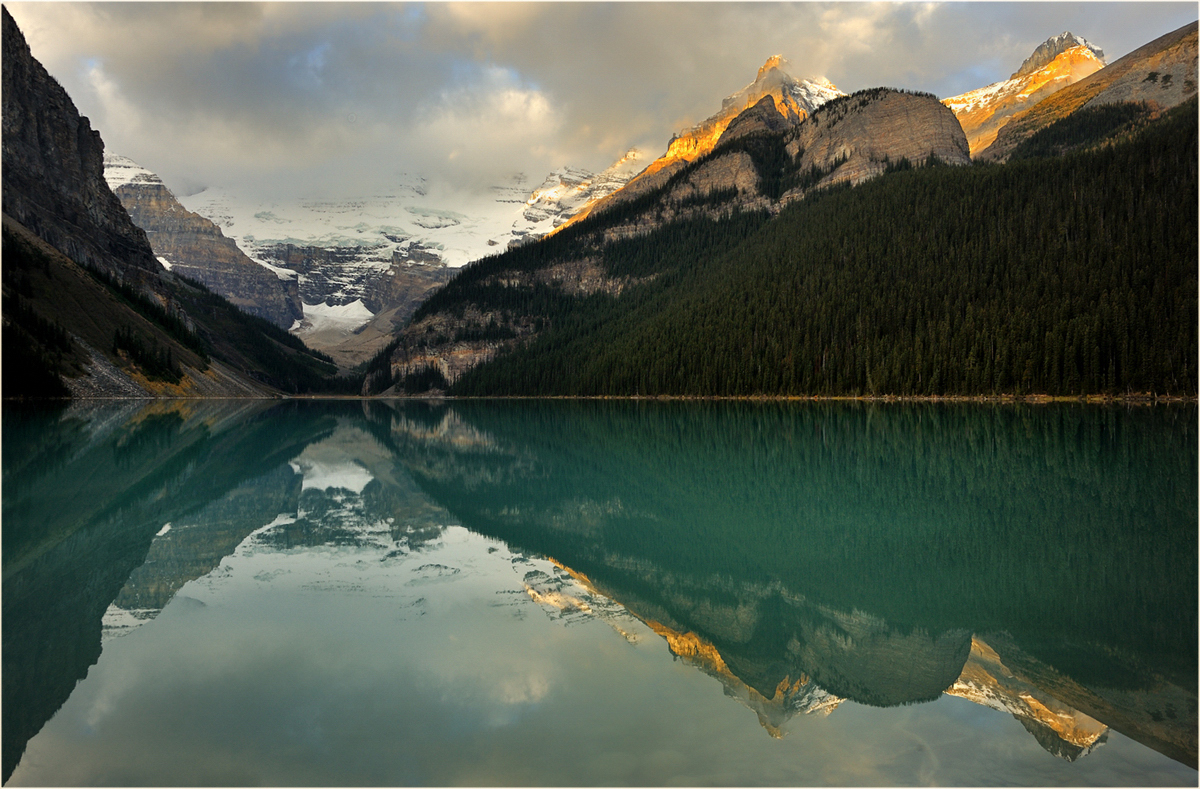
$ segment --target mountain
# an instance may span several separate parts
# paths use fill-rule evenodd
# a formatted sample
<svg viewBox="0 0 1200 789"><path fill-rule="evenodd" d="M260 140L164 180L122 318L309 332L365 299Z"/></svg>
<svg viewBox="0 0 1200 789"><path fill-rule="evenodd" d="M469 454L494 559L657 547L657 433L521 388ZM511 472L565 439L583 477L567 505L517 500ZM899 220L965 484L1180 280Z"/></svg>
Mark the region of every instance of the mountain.
<svg viewBox="0 0 1200 789"><path fill-rule="evenodd" d="M303 313L287 326L310 346L330 355L344 368L352 368L369 359L393 338L420 303L452 276L453 270L481 257L542 237L575 213L622 187L643 165L644 155L634 148L601 173L565 166L547 176L538 188L530 189L526 176L520 174L480 196L445 193L419 175L400 175L393 187L374 195L343 199L313 197L294 200L259 200L215 187L182 197L183 205L211 221L251 259L282 277L296 279Z"/></svg>
<svg viewBox="0 0 1200 789"><path fill-rule="evenodd" d="M218 227L207 219L184 208L157 175L125 157L106 153L104 157L104 172L107 183L127 211L134 224L145 231L155 255L165 268L202 283L248 313L262 317L286 329L303 318L297 279L294 273L264 267L247 258L232 240L225 238Z"/></svg>
<svg viewBox="0 0 1200 789"><path fill-rule="evenodd" d="M1012 117L998 133L994 142L979 152L979 159L1002 162L1024 141L1043 128L1080 110L1121 103L1142 102L1155 114L1176 106L1197 94L1197 23L1193 22L1140 47L1112 64Z"/></svg>
<svg viewBox="0 0 1200 789"><path fill-rule="evenodd" d="M145 232L135 226L104 178L102 141L56 80L33 58L22 33L7 11L3 11L3 318L4 396L259 396L343 385L331 380L332 364L313 355L302 343L266 321L244 313L202 285L167 272L155 257Z"/></svg>
<svg viewBox="0 0 1200 789"><path fill-rule="evenodd" d="M644 153L635 147L599 175L579 168L564 167L550 174L541 185L530 194L520 218L513 225L514 244L539 238L623 187L643 169Z"/></svg>
<svg viewBox="0 0 1200 789"><path fill-rule="evenodd" d="M948 109L934 98L878 89L831 101L790 132L761 131L731 140L682 169L658 190L604 209L538 243L472 264L420 307L386 359L375 359L367 375L369 391L443 390L455 395L627 396L1086 395L1193 396L1197 389L1197 142L1195 102L1190 101L1108 144L1068 157L1045 156L998 167L943 167L939 155L913 162L912 153L952 150L967 163L966 137ZM879 175L853 186L869 170Z"/></svg>
<svg viewBox="0 0 1200 789"><path fill-rule="evenodd" d="M566 224L546 240L471 265L421 307L394 345L391 367L375 362L373 388L435 370L445 384L452 384L468 370L510 348L522 347L581 302L602 304L607 297L626 301L626 294L660 288L670 279L661 265L625 270L606 261L605 244L646 239L672 225L688 222L708 223L741 211L734 224L754 223L817 191L841 184L859 184L894 167L929 161L965 165L970 163L965 136L951 112L931 96L877 88L828 101L794 126L768 94L730 120L713 149L689 162L669 166L672 174L653 190L631 183L593 206L586 220ZM724 243L704 244L706 229L673 250L661 249L678 238L674 233L646 242L674 260L676 254L706 259L724 249Z"/></svg>
<svg viewBox="0 0 1200 789"><path fill-rule="evenodd" d="M1094 73L1105 66L1103 51L1069 32L1064 32L1042 43L1009 79L942 100L958 118L967 136L973 156L993 142L999 129L1014 115L1032 106L1053 93Z"/></svg>
<svg viewBox="0 0 1200 789"><path fill-rule="evenodd" d="M343 367L353 367L373 355L408 318L425 296L450 278L449 262L459 265L490 248L487 235L497 224L474 212L478 205L448 211L427 203L427 185L421 177L405 176L394 187L379 194L350 199L302 198L290 201L262 200L215 187L180 198L188 209L214 222L249 258L264 267L297 280L302 312L301 323L288 325L299 337L332 357ZM493 200L483 206L510 216L515 210Z"/></svg>
<svg viewBox="0 0 1200 789"><path fill-rule="evenodd" d="M4 12L3 116L3 212L79 263L124 282L161 292L156 273L162 269L150 250L143 232L128 222L127 213L103 180L103 142L86 117L81 117L69 96L33 57L15 21Z"/></svg>
<svg viewBox="0 0 1200 789"><path fill-rule="evenodd" d="M1011 79L1033 74L1042 70L1057 59L1064 53L1072 51L1082 47L1089 51L1093 57L1103 64L1104 60L1104 55L1103 51L1084 39L1073 34L1068 31L1064 32L1050 38L1037 47L1033 53L1024 61L1019 69L1012 75Z"/></svg>
<svg viewBox="0 0 1200 789"><path fill-rule="evenodd" d="M584 207L572 217L571 221L581 220L594 210L602 209L615 202L635 198L661 186L684 166L711 151L722 137L728 127L737 117L769 96L775 112L787 127L799 124L821 105L844 94L826 79L796 80L787 73L788 62L778 54L769 58L759 70L754 81L723 100L721 110L701 122L673 136L665 153L630 180L623 188L610 197Z"/></svg>

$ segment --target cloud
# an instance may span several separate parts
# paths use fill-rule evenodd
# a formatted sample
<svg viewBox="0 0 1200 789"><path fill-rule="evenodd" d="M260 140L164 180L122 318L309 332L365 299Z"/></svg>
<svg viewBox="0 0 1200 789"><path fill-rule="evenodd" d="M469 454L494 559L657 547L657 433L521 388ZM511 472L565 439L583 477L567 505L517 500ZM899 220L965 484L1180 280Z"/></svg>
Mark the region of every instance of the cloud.
<svg viewBox="0 0 1200 789"><path fill-rule="evenodd" d="M107 146L159 172L169 185L253 183L283 191L306 188L353 190L395 171L427 170L463 185L497 171L528 171L533 180L563 164L601 170L634 144L660 154L672 133L712 114L723 98L749 83L767 56L783 54L797 77L826 76L845 91L888 84L948 96L1006 78L1044 38L1069 29L1104 47L1111 60L1197 17L1193 3L688 3L124 3L26 3L7 4L38 57L101 131Z"/></svg>

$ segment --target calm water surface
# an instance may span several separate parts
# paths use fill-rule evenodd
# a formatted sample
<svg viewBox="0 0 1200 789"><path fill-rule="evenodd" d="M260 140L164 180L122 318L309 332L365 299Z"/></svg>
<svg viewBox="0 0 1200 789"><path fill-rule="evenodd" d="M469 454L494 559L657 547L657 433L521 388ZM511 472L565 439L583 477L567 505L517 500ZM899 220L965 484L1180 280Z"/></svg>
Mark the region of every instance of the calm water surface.
<svg viewBox="0 0 1200 789"><path fill-rule="evenodd" d="M3 410L3 770L8 785L1197 785L1197 408L537 402L425 404L348 402L80 404L56 411Z"/></svg>

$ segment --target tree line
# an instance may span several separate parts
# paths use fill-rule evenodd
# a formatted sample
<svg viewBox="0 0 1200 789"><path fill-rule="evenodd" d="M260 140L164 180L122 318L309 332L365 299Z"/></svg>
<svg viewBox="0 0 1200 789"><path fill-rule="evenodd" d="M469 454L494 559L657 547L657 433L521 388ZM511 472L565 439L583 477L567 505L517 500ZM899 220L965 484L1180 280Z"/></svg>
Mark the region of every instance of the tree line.
<svg viewBox="0 0 1200 789"><path fill-rule="evenodd" d="M585 221L546 241L472 266L426 304L426 313L484 303L507 309L512 319L542 318L548 329L494 361L468 372L450 390L460 395L926 395L1147 393L1195 396L1197 389L1197 109L1195 99L1148 124L1135 111L1070 120L1042 139L1048 148L1077 150L1062 156L1035 156L1001 165L900 167L864 185L821 190L772 218L748 212L717 220L688 220L639 239L600 244ZM654 277L616 297L573 298L551 288L498 288L486 276L508 269L530 270L584 255L599 259L610 274Z"/></svg>

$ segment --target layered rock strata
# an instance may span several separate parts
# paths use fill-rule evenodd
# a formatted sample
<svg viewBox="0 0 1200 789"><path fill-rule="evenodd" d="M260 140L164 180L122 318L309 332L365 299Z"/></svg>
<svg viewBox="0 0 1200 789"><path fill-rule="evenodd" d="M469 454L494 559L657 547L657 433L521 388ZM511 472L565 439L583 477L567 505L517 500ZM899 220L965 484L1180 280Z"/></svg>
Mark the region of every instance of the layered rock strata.
<svg viewBox="0 0 1200 789"><path fill-rule="evenodd" d="M825 186L846 182L858 184L885 171L890 163L906 159L915 164L933 157L944 163L955 165L970 164L969 145L961 126L951 111L931 96L880 88L859 92L827 105L807 123L799 125L786 147L801 173L811 169L832 170L818 185ZM784 202L802 195L804 190L794 190L784 195Z"/></svg>
<svg viewBox="0 0 1200 789"><path fill-rule="evenodd" d="M76 262L102 271L115 278L150 289L158 287L157 272L161 270L142 231L130 223L126 212L103 178L104 146L98 131L92 129L88 118L81 116L66 91L32 55L29 47L11 15L3 11L4 66L2 76L3 211Z"/></svg>
<svg viewBox="0 0 1200 789"><path fill-rule="evenodd" d="M269 270L249 258L209 220L184 208L157 175L143 168L128 158L109 154L104 159L106 180L134 223L145 231L154 253L165 268L202 283L248 313L260 316L285 329L304 317L297 278L294 274Z"/></svg>

